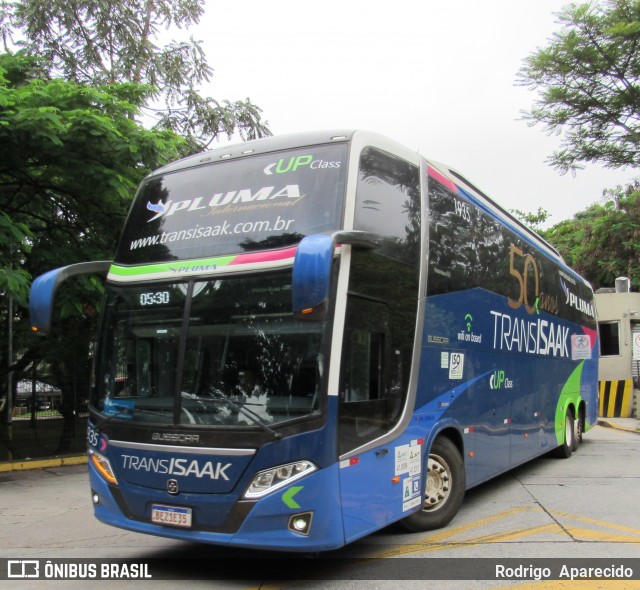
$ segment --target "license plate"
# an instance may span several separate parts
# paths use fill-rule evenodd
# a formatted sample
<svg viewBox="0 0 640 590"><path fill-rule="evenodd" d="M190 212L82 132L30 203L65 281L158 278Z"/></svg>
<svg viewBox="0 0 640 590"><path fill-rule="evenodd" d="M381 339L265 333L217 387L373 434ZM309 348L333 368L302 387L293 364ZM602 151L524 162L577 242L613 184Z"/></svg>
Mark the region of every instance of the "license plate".
<svg viewBox="0 0 640 590"><path fill-rule="evenodd" d="M184 528L190 528L192 525L192 509L190 508L162 505L153 505L151 513L151 521L156 524L172 526Z"/></svg>

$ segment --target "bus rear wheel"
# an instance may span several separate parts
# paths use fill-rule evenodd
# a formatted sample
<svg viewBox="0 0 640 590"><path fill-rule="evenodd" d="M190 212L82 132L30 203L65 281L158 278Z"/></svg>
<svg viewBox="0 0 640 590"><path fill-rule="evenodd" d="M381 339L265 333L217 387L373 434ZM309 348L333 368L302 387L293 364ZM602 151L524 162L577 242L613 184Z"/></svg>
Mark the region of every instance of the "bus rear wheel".
<svg viewBox="0 0 640 590"><path fill-rule="evenodd" d="M459 451L453 442L445 437L439 437L434 442L427 460L425 479L425 502L422 509L406 517L400 521L404 528L413 532L421 532L445 527L454 518L460 507L464 497L466 482L464 463Z"/></svg>
<svg viewBox="0 0 640 590"><path fill-rule="evenodd" d="M564 442L557 448L557 455L561 458L570 458L576 445L577 434L576 431L576 423L572 411L568 409L565 419L565 425Z"/></svg>
<svg viewBox="0 0 640 590"><path fill-rule="evenodd" d="M584 428L585 420L584 410L585 409L581 408L578 413L578 418L576 419L575 432L575 438L573 451L575 452L583 441Z"/></svg>

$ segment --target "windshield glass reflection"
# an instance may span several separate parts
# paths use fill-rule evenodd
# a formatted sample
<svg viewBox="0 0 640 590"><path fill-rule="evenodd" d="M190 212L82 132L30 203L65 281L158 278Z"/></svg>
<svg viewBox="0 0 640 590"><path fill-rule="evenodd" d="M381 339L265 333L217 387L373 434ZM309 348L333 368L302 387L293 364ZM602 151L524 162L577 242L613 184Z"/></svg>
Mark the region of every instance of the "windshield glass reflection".
<svg viewBox="0 0 640 590"><path fill-rule="evenodd" d="M269 425L319 412L323 370L321 353L325 326L323 322L299 322L291 312L291 272L274 274L148 287L108 286L105 315L97 365L97 384L93 406L110 419L171 424L256 426L269 429Z"/></svg>

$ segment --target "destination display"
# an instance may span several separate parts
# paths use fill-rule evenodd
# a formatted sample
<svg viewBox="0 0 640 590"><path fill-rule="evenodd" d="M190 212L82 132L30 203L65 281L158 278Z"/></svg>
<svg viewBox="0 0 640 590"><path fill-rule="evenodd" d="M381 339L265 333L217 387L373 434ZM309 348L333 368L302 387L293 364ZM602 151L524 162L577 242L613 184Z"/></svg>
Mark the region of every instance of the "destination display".
<svg viewBox="0 0 640 590"><path fill-rule="evenodd" d="M343 143L266 154L204 165L150 177L143 182L133 204L114 261L121 264L135 264L193 259L284 247L296 244L306 235L340 228L346 171L346 147Z"/></svg>

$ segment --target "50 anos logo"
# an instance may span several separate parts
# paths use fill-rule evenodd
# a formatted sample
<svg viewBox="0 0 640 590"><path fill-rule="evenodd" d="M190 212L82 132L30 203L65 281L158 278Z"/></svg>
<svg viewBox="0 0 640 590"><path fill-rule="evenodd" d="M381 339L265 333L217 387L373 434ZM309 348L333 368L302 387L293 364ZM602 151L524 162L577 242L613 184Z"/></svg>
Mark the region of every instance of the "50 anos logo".
<svg viewBox="0 0 640 590"><path fill-rule="evenodd" d="M503 389L512 389L514 385L513 380L509 379L506 375L504 370L497 370L491 375L490 380L490 389L494 390Z"/></svg>

